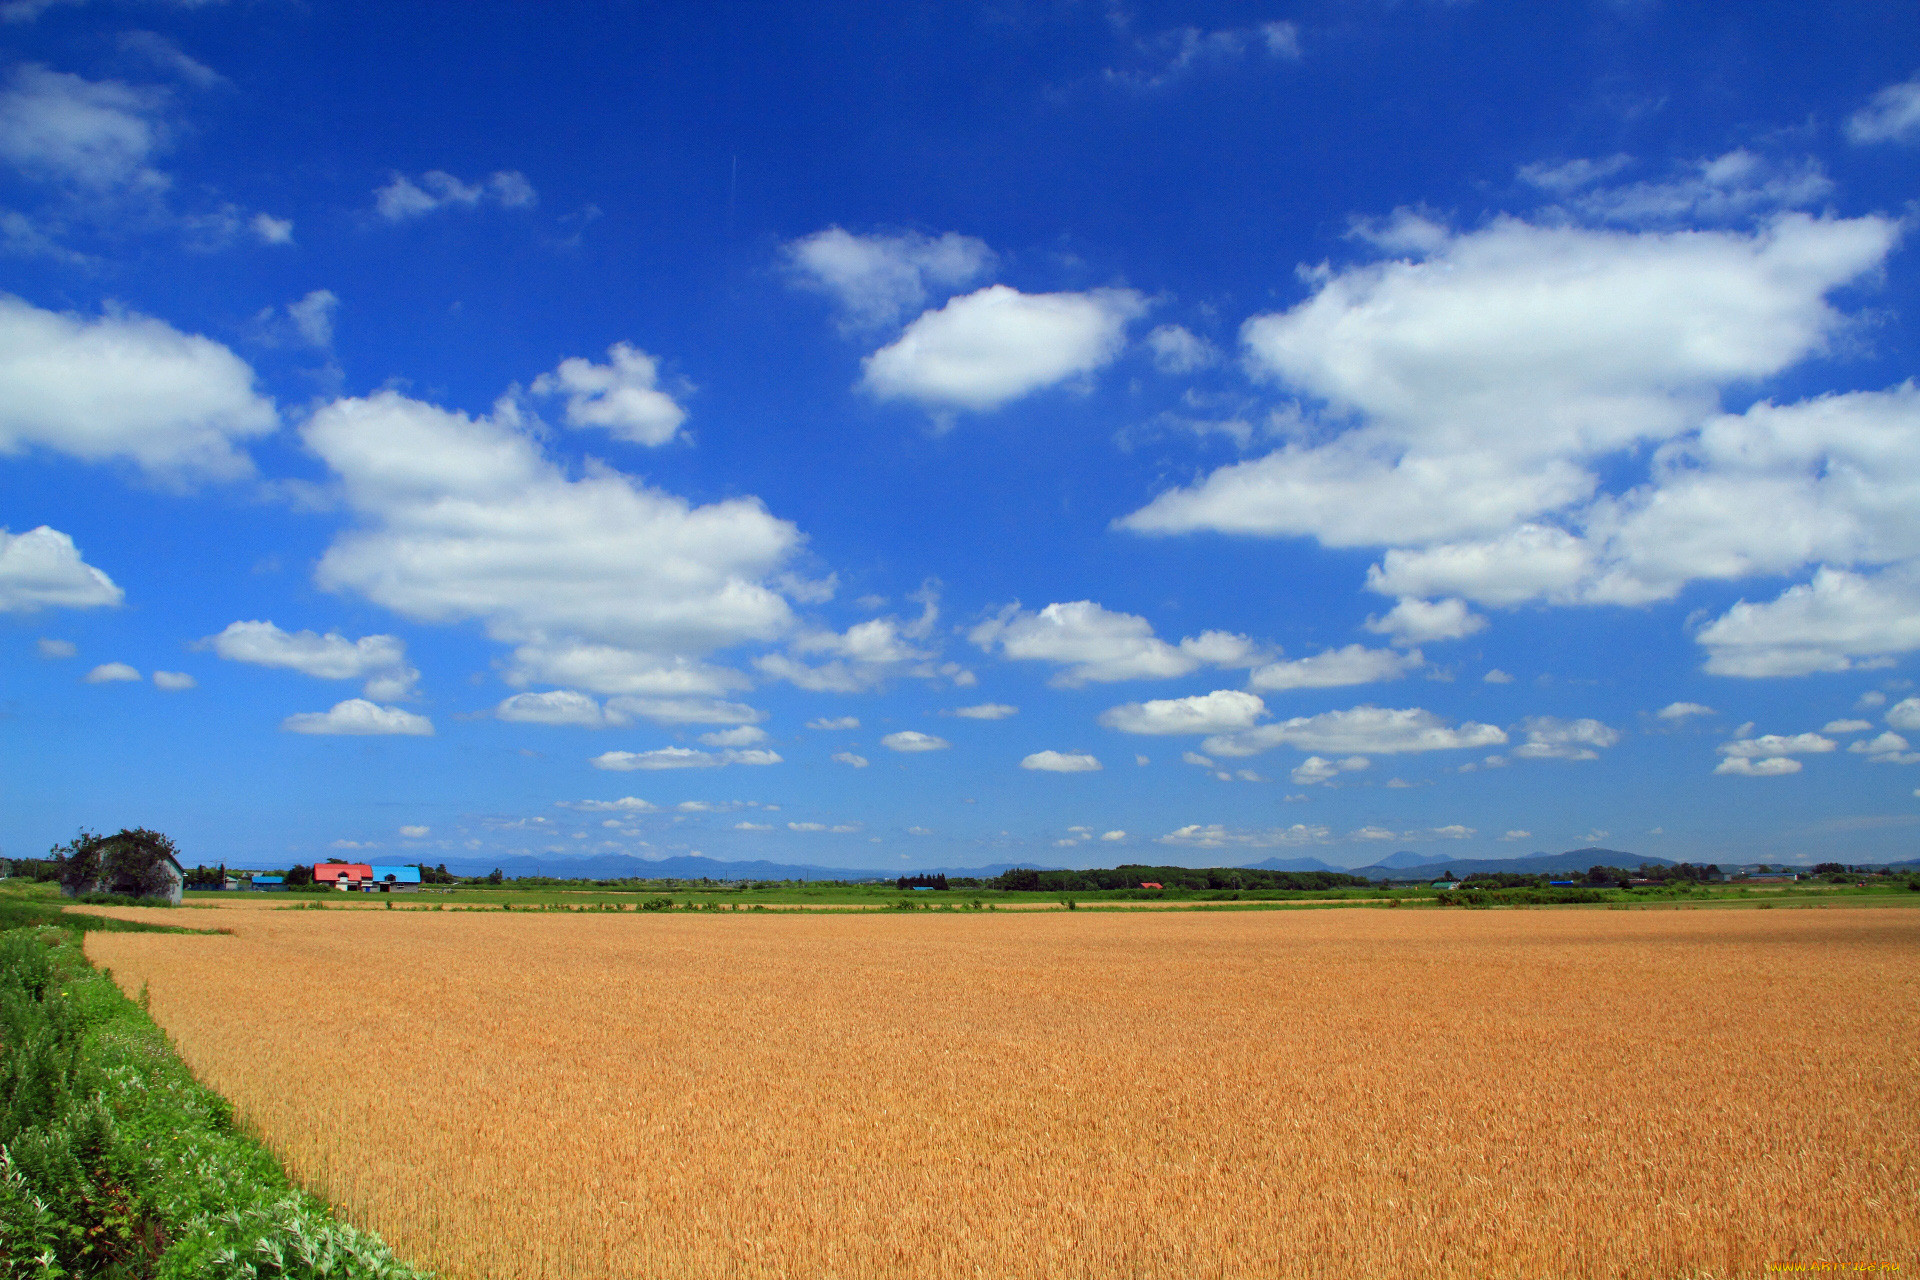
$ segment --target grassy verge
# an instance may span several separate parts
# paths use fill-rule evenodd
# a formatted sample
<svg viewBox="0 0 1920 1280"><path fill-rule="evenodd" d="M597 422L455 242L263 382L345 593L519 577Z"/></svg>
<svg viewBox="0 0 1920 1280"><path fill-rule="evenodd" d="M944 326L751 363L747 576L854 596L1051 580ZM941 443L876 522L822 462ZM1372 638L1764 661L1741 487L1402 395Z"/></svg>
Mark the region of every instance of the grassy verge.
<svg viewBox="0 0 1920 1280"><path fill-rule="evenodd" d="M0 933L0 1277L202 1280L328 1277L410 1280L423 1275L398 1261L378 1238L334 1220L324 1203L292 1187L271 1153L236 1128L227 1102L194 1080L144 1011L85 961L75 929L126 927L123 922L57 916L60 928L33 921ZM40 903L0 901L0 921L28 914Z"/></svg>

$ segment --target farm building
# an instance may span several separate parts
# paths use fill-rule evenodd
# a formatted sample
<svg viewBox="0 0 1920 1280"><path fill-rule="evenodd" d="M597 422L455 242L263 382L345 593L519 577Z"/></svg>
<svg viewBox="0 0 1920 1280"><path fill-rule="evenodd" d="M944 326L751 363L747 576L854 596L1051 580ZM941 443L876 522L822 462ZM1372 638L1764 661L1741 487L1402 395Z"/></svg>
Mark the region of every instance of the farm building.
<svg viewBox="0 0 1920 1280"><path fill-rule="evenodd" d="M420 867L412 865L373 865L372 869L372 883L371 888L382 892L399 891L417 891L421 883Z"/></svg>
<svg viewBox="0 0 1920 1280"><path fill-rule="evenodd" d="M173 855L159 851L146 869L103 865L95 875L70 881L63 877L61 889L64 896L74 897L96 894L113 894L132 897L162 899L174 905L181 904L185 879L184 869Z"/></svg>
<svg viewBox="0 0 1920 1280"><path fill-rule="evenodd" d="M250 887L255 891L285 891L285 876L271 875L255 875L251 878Z"/></svg>
<svg viewBox="0 0 1920 1280"><path fill-rule="evenodd" d="M314 878L316 883L326 884L341 890L362 889L373 880L373 868L367 864L337 863L323 863L314 865Z"/></svg>

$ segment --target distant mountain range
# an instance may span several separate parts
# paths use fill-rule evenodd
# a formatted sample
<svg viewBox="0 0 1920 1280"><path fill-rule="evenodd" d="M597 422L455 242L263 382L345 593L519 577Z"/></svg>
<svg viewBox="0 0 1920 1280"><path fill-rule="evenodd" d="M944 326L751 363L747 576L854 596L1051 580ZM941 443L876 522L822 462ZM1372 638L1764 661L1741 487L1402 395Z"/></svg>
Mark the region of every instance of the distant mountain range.
<svg viewBox="0 0 1920 1280"><path fill-rule="evenodd" d="M1060 868L1033 862L1010 862L971 867L937 866L885 871L763 861L727 862L690 855L654 860L611 854L584 858L543 859L527 856L483 860L449 859L445 864L452 874L483 877L497 866L506 878L535 877L598 880L624 879L801 880L888 881L900 874L941 874L986 879L1018 867L1047 870ZM1486 873L1545 874L1559 872L1585 872L1590 866L1603 865L1629 869L1642 865L1673 866L1671 859L1588 846L1558 854L1538 853L1502 859L1455 859L1435 862L1411 851L1396 851L1367 866L1344 868L1316 858L1271 858L1243 865L1247 868L1284 872L1334 872L1374 879L1439 879L1450 873L1457 878ZM1920 858L1889 864L1893 870L1920 868Z"/></svg>

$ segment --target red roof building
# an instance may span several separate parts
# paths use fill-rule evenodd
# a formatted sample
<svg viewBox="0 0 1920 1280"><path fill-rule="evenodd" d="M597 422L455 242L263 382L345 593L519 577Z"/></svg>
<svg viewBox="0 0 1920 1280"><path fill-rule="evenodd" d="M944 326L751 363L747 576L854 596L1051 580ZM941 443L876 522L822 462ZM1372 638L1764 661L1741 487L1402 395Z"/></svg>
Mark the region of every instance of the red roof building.
<svg viewBox="0 0 1920 1280"><path fill-rule="evenodd" d="M341 889L359 889L373 881L373 868L367 864L335 863L321 863L314 866L315 883L328 884Z"/></svg>

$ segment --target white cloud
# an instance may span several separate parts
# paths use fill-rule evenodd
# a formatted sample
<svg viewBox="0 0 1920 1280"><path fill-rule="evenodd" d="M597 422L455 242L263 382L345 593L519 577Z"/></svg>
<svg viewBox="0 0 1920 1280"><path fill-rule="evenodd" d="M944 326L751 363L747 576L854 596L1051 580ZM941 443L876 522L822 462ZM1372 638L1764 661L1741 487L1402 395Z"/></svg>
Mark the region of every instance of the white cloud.
<svg viewBox="0 0 1920 1280"><path fill-rule="evenodd" d="M1151 763L1150 758L1142 754L1136 754L1134 758L1137 766L1144 767Z"/></svg>
<svg viewBox="0 0 1920 1280"><path fill-rule="evenodd" d="M916 753L934 751L948 748L951 744L946 740L936 736L910 730L904 730L885 735L880 740L883 745L894 751L904 753Z"/></svg>
<svg viewBox="0 0 1920 1280"><path fill-rule="evenodd" d="M1043 750L1024 757L1020 762L1020 767L1027 770L1067 773L1100 771L1103 767L1095 756L1084 753L1064 753L1052 750Z"/></svg>
<svg viewBox="0 0 1920 1280"><path fill-rule="evenodd" d="M988 703L955 708L948 713L957 717L980 720L998 720L1008 718L1018 713L1019 708L1008 704Z"/></svg>
<svg viewBox="0 0 1920 1280"><path fill-rule="evenodd" d="M1848 118L1846 129L1849 140L1861 145L1879 142L1920 143L1920 74L1907 81L1888 86L1878 91L1867 105Z"/></svg>
<svg viewBox="0 0 1920 1280"><path fill-rule="evenodd" d="M1793 676L1878 665L1885 656L1920 649L1920 566L1909 566L1872 575L1822 567L1810 582L1789 588L1773 601L1755 604L1742 600L1695 635L1709 653L1704 669L1713 674L1750 677Z"/></svg>
<svg viewBox="0 0 1920 1280"><path fill-rule="evenodd" d="M1199 73L1231 66L1257 54L1285 62L1298 62L1302 56L1297 24L1287 21L1270 21L1256 26L1211 30L1186 26L1132 39L1130 51L1135 66L1104 69L1105 82L1137 92L1155 91Z"/></svg>
<svg viewBox="0 0 1920 1280"><path fill-rule="evenodd" d="M1099 838L1103 841L1108 842L1119 842L1124 840L1128 836L1125 830L1115 829L1102 833Z"/></svg>
<svg viewBox="0 0 1920 1280"><path fill-rule="evenodd" d="M774 830L773 824L761 824L748 821L742 821L735 824L733 829L742 831L763 832Z"/></svg>
<svg viewBox="0 0 1920 1280"><path fill-rule="evenodd" d="M32 613L44 608L86 608L119 606L125 594L103 571L85 563L70 536L44 525L15 536L0 526L0 613Z"/></svg>
<svg viewBox="0 0 1920 1280"><path fill-rule="evenodd" d="M56 660L67 659L77 656L77 646L69 640L42 637L36 641L36 649L39 656L46 660Z"/></svg>
<svg viewBox="0 0 1920 1280"><path fill-rule="evenodd" d="M36 446L92 462L126 458L156 476L178 481L203 476L229 480L251 474L252 463L235 445L275 431L279 420L273 402L255 393L252 369L220 343L178 331L158 320L113 311L95 320L38 309L16 297L0 294L0 455L16 455Z"/></svg>
<svg viewBox="0 0 1920 1280"><path fill-rule="evenodd" d="M116 189L164 189L168 180L149 166L148 160L167 142L160 115L166 99L164 93L111 80L96 82L34 64L17 65L0 95L0 157L28 176L96 193Z"/></svg>
<svg viewBox="0 0 1920 1280"><path fill-rule="evenodd" d="M397 172L392 174L388 183L374 192L377 212L388 221L398 222L447 208L472 208L484 203L506 208L524 208L536 203L537 195L522 174L515 171L499 171L479 183L469 185L443 171L435 170L423 174L417 182Z"/></svg>
<svg viewBox="0 0 1920 1280"><path fill-rule="evenodd" d="M1514 829L1508 831L1498 839L1509 841L1530 839L1532 835L1530 831L1523 829Z"/></svg>
<svg viewBox="0 0 1920 1280"><path fill-rule="evenodd" d="M744 725L733 728L699 734L697 740L707 747L732 748L755 746L766 741L768 736L764 730L752 725Z"/></svg>
<svg viewBox="0 0 1920 1280"><path fill-rule="evenodd" d="M1889 708L1885 715L1886 722L1894 728L1920 732L1920 698L1909 697ZM1869 705L1881 705L1877 701Z"/></svg>
<svg viewBox="0 0 1920 1280"><path fill-rule="evenodd" d="M681 747L667 747L644 752L609 751L590 759L594 768L611 771L654 771L693 768L711 768L737 764L755 766L779 764L783 758L771 750L751 749L713 752Z"/></svg>
<svg viewBox="0 0 1920 1280"><path fill-rule="evenodd" d="M1237 829L1218 824L1190 824L1157 838L1158 843L1205 848L1239 847L1262 848L1324 843L1331 838L1331 830L1323 825L1294 824L1284 828L1256 829Z"/></svg>
<svg viewBox="0 0 1920 1280"><path fill-rule="evenodd" d="M1110 611L1090 600L1050 604L1037 612L1027 612L1012 604L968 632L970 641L990 653L997 646L1007 659L1052 662L1066 667L1049 682L1056 687L1077 687L1086 683L1183 676L1207 664L1225 667L1251 666L1263 660L1266 653L1245 637L1212 630L1171 645L1155 636L1151 624L1140 616Z"/></svg>
<svg viewBox="0 0 1920 1280"><path fill-rule="evenodd" d="M408 839L423 839L431 834L431 828L423 825L403 825L398 830L401 836Z"/></svg>
<svg viewBox="0 0 1920 1280"><path fill-rule="evenodd" d="M420 673L406 662L405 642L391 635L371 635L354 642L335 632L322 635L308 629L289 634L270 621L236 621L219 633L200 642L224 659L272 668L292 670L323 679L367 679L366 692L369 698L392 700L411 696Z"/></svg>
<svg viewBox="0 0 1920 1280"><path fill-rule="evenodd" d="M1693 702L1677 701L1669 704L1656 713L1658 718L1671 721L1680 721L1696 716L1717 714L1713 709L1702 704Z"/></svg>
<svg viewBox="0 0 1920 1280"><path fill-rule="evenodd" d="M1348 839L1358 841L1392 841L1400 838L1394 831L1374 825L1369 825L1350 832Z"/></svg>
<svg viewBox="0 0 1920 1280"><path fill-rule="evenodd" d="M1910 764L1920 762L1920 753L1909 752L1909 741L1900 734L1890 731L1885 731L1870 740L1855 741L1846 749L1851 753L1867 755L1872 763Z"/></svg>
<svg viewBox="0 0 1920 1280"><path fill-rule="evenodd" d="M1496 668L1488 670L1482 678L1483 682L1491 684L1511 684L1514 680L1513 676L1500 669Z"/></svg>
<svg viewBox="0 0 1920 1280"><path fill-rule="evenodd" d="M644 813L657 811L658 806L643 799L630 796L611 801L593 800L556 802L561 807L587 812Z"/></svg>
<svg viewBox="0 0 1920 1280"><path fill-rule="evenodd" d="M1133 734L1188 734L1215 733L1250 727L1268 714L1264 703L1257 695L1235 690L1219 690L1203 695L1125 704L1111 708L1100 715L1099 723L1105 727Z"/></svg>
<svg viewBox="0 0 1920 1280"><path fill-rule="evenodd" d="M277 218L263 212L255 214L248 226L260 241L267 244L293 244L293 222L288 219Z"/></svg>
<svg viewBox="0 0 1920 1280"><path fill-rule="evenodd" d="M1826 723L1819 732L1823 734L1851 734L1871 730L1873 726L1870 721L1855 719L1837 719Z"/></svg>
<svg viewBox="0 0 1920 1280"><path fill-rule="evenodd" d="M1510 753L1519 758L1540 759L1588 760L1598 758L1596 748L1603 749L1616 745L1621 735L1618 731L1592 718L1564 720L1548 716L1526 717L1522 724L1527 740Z"/></svg>
<svg viewBox="0 0 1920 1280"><path fill-rule="evenodd" d="M1730 756L1721 760L1712 771L1717 775L1729 775L1759 777L1781 776L1800 772L1803 766L1799 760L1788 757L1767 757L1755 759L1743 756Z"/></svg>
<svg viewBox="0 0 1920 1280"><path fill-rule="evenodd" d="M1341 687L1397 679L1425 664L1418 649L1402 653L1387 649L1369 649L1357 643L1339 649L1329 649L1317 655L1289 661L1277 661L1255 668L1249 676L1249 687L1263 691Z"/></svg>
<svg viewBox="0 0 1920 1280"><path fill-rule="evenodd" d="M1463 839L1471 837L1477 833L1477 829L1457 824L1450 824L1443 826L1428 829L1428 836L1435 839Z"/></svg>
<svg viewBox="0 0 1920 1280"><path fill-rule="evenodd" d="M1856 703L1856 709L1865 710L1876 708L1884 705L1886 701L1886 695L1878 690L1868 690L1860 695Z"/></svg>
<svg viewBox="0 0 1920 1280"><path fill-rule="evenodd" d="M508 722L596 728L609 726L609 722L599 702L593 698L575 691L563 689L512 695L501 702L495 709L495 717Z"/></svg>
<svg viewBox="0 0 1920 1280"><path fill-rule="evenodd" d="M338 305L339 298L331 290L320 289L311 291L286 308L289 318L302 339L309 345L323 350L331 348L333 341L333 314Z"/></svg>
<svg viewBox="0 0 1920 1280"><path fill-rule="evenodd" d="M1752 232L1616 232L1501 218L1477 230L1448 234L1418 256L1327 271L1314 295L1286 313L1255 317L1242 328L1251 368L1353 417L1359 425L1323 443L1294 443L1264 458L1220 469L1195 487L1168 492L1121 523L1143 533L1205 529L1317 537L1326 546L1419 546L1466 537L1484 538L1589 497L1597 483L1590 464L1614 450L1681 434L1712 409L1718 387L1776 372L1820 348L1843 321L1824 294L1878 266L1895 241L1896 225L1886 218L1832 219L1785 213Z"/></svg>
<svg viewBox="0 0 1920 1280"><path fill-rule="evenodd" d="M813 730L834 731L856 729L860 727L860 722L857 717L849 715L835 718L820 718L807 722L806 727Z"/></svg>
<svg viewBox="0 0 1920 1280"><path fill-rule="evenodd" d="M1486 620L1470 611L1463 600L1452 598L1433 601L1410 598L1403 598L1383 617L1369 616L1364 625L1369 631L1390 636L1394 644L1407 645L1460 639L1478 632L1486 627Z"/></svg>
<svg viewBox="0 0 1920 1280"><path fill-rule="evenodd" d="M1202 743L1203 749L1214 755L1243 757L1284 745L1311 752L1333 755L1373 755L1474 748L1506 743L1507 733L1492 725L1466 721L1455 728L1428 711L1419 708L1391 709L1365 705L1347 710L1331 711L1212 737Z"/></svg>
<svg viewBox="0 0 1920 1280"><path fill-rule="evenodd" d="M830 757L833 761L845 764L855 768L865 768L870 764L867 758L849 751L836 752Z"/></svg>
<svg viewBox="0 0 1920 1280"><path fill-rule="evenodd" d="M673 699L718 693L747 683L740 673L701 662L712 649L784 635L793 622L787 602L766 584L800 545L799 532L751 497L696 506L600 465L573 480L520 429L508 406L491 418L473 419L386 391L368 398L337 400L314 415L301 434L336 474L359 525L337 536L319 562L315 579L326 590L351 590L410 619L443 624L478 618L493 638L517 645L510 681L551 683L598 692Z"/></svg>
<svg viewBox="0 0 1920 1280"><path fill-rule="evenodd" d="M1722 744L1716 749L1719 754L1739 758L1752 758L1827 753L1837 749L1834 741L1819 734L1810 732L1791 735L1768 734L1755 738L1739 738Z"/></svg>
<svg viewBox="0 0 1920 1280"><path fill-rule="evenodd" d="M1354 756L1335 761L1313 754L1292 771L1291 780L1297 785L1303 786L1329 783L1342 773L1363 770L1370 766L1370 762L1365 756Z"/></svg>
<svg viewBox="0 0 1920 1280"><path fill-rule="evenodd" d="M197 682L193 676L187 673L162 671L157 670L151 674L153 682L157 688L166 691L182 691L197 688Z"/></svg>
<svg viewBox="0 0 1920 1280"><path fill-rule="evenodd" d="M906 313L924 306L935 289L943 294L971 283L991 271L997 257L984 241L950 232L936 238L913 232L856 236L836 226L800 239L784 247L787 259L799 283L837 298L849 327L877 327L895 323Z"/></svg>
<svg viewBox="0 0 1920 1280"><path fill-rule="evenodd" d="M798 822L790 821L785 824L790 831L807 833L824 832L829 829L826 824L815 822Z"/></svg>
<svg viewBox="0 0 1920 1280"><path fill-rule="evenodd" d="M281 723L283 731L314 735L390 735L431 736L434 731L429 719L398 707L382 706L365 699L357 698L340 702L325 713L300 713L288 717Z"/></svg>
<svg viewBox="0 0 1920 1280"><path fill-rule="evenodd" d="M1521 168L1521 177L1561 195L1563 208L1590 220L1643 226L1698 222L1724 222L1819 204L1834 188L1815 160L1777 162L1741 148L1720 156L1679 163L1667 178L1612 186L1587 184L1569 180L1575 172L1571 164L1545 171L1534 165ZM1595 171L1626 158L1618 157L1593 167Z"/></svg>
<svg viewBox="0 0 1920 1280"><path fill-rule="evenodd" d="M1155 327L1147 336L1146 341L1155 365L1161 372L1175 375L1188 373L1217 363L1220 357L1216 348L1209 342L1179 325L1168 324Z"/></svg>
<svg viewBox="0 0 1920 1280"><path fill-rule="evenodd" d="M1085 293L1023 294L1005 285L992 285L920 315L895 342L866 358L863 386L879 399L910 399L939 414L961 409L985 412L1035 391L1092 372L1112 361L1123 347L1125 325L1145 311L1146 303L1138 292L1106 288Z"/></svg>
<svg viewBox="0 0 1920 1280"><path fill-rule="evenodd" d="M92 684L127 682L136 682L142 679L140 672L129 664L118 662L111 662L96 666L84 677L84 681Z"/></svg>
<svg viewBox="0 0 1920 1280"><path fill-rule="evenodd" d="M1217 768L1216 762L1211 758L1197 752L1189 750L1182 752L1181 760L1185 763L1209 769Z"/></svg>
<svg viewBox="0 0 1920 1280"><path fill-rule="evenodd" d="M608 364L597 365L579 356L563 360L555 372L535 378L530 390L537 395L566 395L565 421L569 426L605 428L617 439L645 446L660 446L674 440L687 412L666 392L658 387L658 368L655 358L621 341L608 348Z"/></svg>

